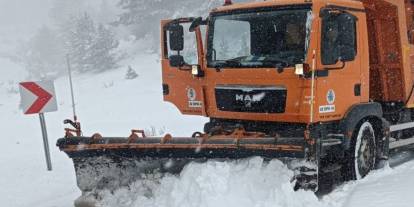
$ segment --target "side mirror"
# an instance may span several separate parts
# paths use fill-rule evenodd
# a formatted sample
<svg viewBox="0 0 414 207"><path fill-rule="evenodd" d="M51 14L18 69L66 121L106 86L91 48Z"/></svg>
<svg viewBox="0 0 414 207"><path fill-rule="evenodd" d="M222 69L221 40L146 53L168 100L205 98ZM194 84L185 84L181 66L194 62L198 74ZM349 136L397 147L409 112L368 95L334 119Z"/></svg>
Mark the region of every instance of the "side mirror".
<svg viewBox="0 0 414 207"><path fill-rule="evenodd" d="M170 49L176 51L182 51L184 48L184 30L182 25L176 24L171 24L168 29L169 33L169 41Z"/></svg>
<svg viewBox="0 0 414 207"><path fill-rule="evenodd" d="M171 67L181 67L185 65L184 57L180 55L173 55L169 57L169 62Z"/></svg>

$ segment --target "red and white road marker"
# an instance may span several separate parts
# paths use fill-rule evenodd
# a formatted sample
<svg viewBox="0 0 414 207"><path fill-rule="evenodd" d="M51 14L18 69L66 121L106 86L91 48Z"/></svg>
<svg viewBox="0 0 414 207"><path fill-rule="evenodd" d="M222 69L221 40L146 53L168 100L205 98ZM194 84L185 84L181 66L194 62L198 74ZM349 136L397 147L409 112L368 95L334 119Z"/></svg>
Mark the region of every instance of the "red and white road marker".
<svg viewBox="0 0 414 207"><path fill-rule="evenodd" d="M42 81L40 82L23 82L19 84L20 93L21 97L21 107L25 115L32 114L39 114L43 138L44 146L47 168L50 172L52 170L52 166L51 162L49 146L47 134L46 124L45 122L44 113L49 112L57 111L57 104L53 81Z"/></svg>
<svg viewBox="0 0 414 207"><path fill-rule="evenodd" d="M41 82L24 82L20 83L21 106L25 114L36 114L50 112L57 111L57 105L56 98L53 81L43 81Z"/></svg>

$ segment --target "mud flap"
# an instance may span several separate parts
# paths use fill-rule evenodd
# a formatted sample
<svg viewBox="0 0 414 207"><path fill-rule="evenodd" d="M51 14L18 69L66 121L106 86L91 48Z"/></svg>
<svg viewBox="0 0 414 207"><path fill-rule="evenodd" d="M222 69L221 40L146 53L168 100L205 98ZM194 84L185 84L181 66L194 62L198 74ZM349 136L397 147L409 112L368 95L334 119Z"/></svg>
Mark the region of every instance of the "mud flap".
<svg viewBox="0 0 414 207"><path fill-rule="evenodd" d="M377 154L377 162L375 167L376 169L380 169L386 166L388 162L389 156L389 152L390 132L390 123L386 120L382 118L381 131L381 133L377 136L380 136L380 141L378 145L377 146L377 152L381 152Z"/></svg>

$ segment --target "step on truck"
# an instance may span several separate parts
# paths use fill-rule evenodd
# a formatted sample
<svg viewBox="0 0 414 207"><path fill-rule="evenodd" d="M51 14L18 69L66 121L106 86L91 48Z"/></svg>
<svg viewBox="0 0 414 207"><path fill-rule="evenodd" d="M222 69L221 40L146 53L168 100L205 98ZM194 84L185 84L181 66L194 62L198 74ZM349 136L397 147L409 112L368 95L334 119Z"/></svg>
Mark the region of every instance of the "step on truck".
<svg viewBox="0 0 414 207"><path fill-rule="evenodd" d="M157 172L179 173L188 162L204 162L208 160L229 160L260 156L267 160L274 159L285 160L295 173L293 184L296 189L302 188L317 191L329 174L336 173L346 180L361 179L372 170L383 166L392 150L407 147L414 143L414 84L413 47L414 41L413 6L411 0L273 0L245 3L236 3L226 0L223 6L213 9L207 17L188 17L161 21L161 49L162 85L164 100L176 106L182 114L209 117L203 131L193 133L191 137L177 137L167 134L161 137L147 137L143 130L133 130L129 137L104 137L99 134L83 136L78 121L65 120L74 127L66 130L65 137L58 140L57 146L73 159L79 188L84 192L77 202L78 207L85 203L85 198L94 196L97 189L114 189L124 186L148 173Z"/></svg>

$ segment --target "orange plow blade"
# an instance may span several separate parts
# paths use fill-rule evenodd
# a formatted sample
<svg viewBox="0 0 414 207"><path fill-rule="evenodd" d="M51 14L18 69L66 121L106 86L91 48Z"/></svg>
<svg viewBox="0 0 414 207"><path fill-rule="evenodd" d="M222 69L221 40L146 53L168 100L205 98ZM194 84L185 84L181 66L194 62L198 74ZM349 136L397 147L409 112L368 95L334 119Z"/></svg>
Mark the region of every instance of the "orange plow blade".
<svg viewBox="0 0 414 207"><path fill-rule="evenodd" d="M179 174L186 164L190 162L205 162L209 160L234 160L260 156L266 160L292 158L296 160L309 160L310 145L303 138L288 138L257 136L257 134L243 133L243 136L235 134L216 136L208 136L200 133L196 136L190 138L182 137L173 137L169 135L162 137L139 137L134 134L129 137L122 138L110 137L102 137L98 135L92 137L79 137L75 136L59 139L56 145L74 161L78 185L84 195L89 195L97 190L104 189L115 190L123 186L127 186L137 180L145 178L148 174L163 173ZM298 188L317 189L317 164L305 167L301 166L294 167L303 171L307 171L306 175L300 172L296 178Z"/></svg>

